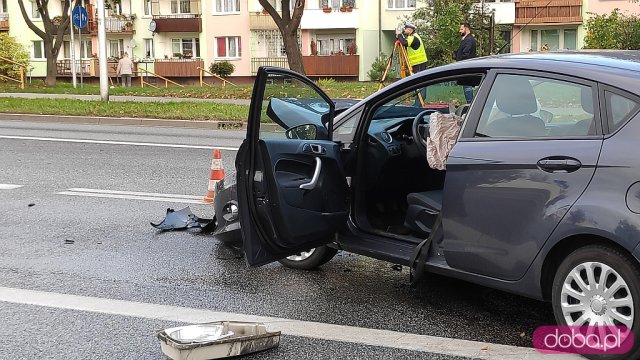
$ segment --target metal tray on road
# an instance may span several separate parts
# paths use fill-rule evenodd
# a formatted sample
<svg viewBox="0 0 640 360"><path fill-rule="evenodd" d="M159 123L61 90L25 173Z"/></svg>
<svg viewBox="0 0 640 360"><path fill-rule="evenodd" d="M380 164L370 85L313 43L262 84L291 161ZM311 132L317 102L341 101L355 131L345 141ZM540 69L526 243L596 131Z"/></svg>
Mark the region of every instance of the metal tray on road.
<svg viewBox="0 0 640 360"><path fill-rule="evenodd" d="M216 359L243 355L270 349L278 346L280 341L280 332L268 332L265 325L261 323L224 321L183 326L165 329L158 332L156 336L160 339L162 352L172 359L177 360L189 359L194 360Z"/></svg>

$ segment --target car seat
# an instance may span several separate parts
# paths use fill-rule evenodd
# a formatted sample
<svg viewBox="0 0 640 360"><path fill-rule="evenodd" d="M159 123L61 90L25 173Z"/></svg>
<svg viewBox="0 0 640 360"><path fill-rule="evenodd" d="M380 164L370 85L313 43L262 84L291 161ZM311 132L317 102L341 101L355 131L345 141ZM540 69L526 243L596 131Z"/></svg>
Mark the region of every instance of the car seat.
<svg viewBox="0 0 640 360"><path fill-rule="evenodd" d="M593 100L592 92L591 88L586 87L582 87L581 92L581 104L583 111L591 115L591 116L575 123L571 129L571 134L567 135L594 135L596 134L594 117Z"/></svg>
<svg viewBox="0 0 640 360"><path fill-rule="evenodd" d="M544 136L546 132L544 121L538 117L530 115L538 110L538 104L531 83L525 78L518 76L506 76L498 81L494 86L495 90L495 100L497 108L508 116L496 119L488 123L483 133L489 136L512 136L516 137L527 136Z"/></svg>

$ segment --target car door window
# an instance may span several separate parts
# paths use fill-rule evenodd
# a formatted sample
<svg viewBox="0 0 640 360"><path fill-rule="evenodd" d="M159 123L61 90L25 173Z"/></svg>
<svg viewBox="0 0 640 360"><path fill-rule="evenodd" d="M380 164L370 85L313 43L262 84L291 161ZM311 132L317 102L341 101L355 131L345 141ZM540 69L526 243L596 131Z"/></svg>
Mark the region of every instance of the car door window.
<svg viewBox="0 0 640 360"><path fill-rule="evenodd" d="M327 128L330 115L330 104L316 89L301 81L285 74L269 74L266 85L260 118L260 139L286 138L303 139L311 140L328 138ZM294 131L287 132L290 128Z"/></svg>
<svg viewBox="0 0 640 360"><path fill-rule="evenodd" d="M578 136L594 135L597 133L594 112L594 102L593 87L561 80L526 75L498 74L487 98L476 132L474 137L514 137L523 138Z"/></svg>
<svg viewBox="0 0 640 360"><path fill-rule="evenodd" d="M609 124L609 129L611 133L620 127L640 110L640 104L633 100L609 91L605 91L605 98L607 110L607 116Z"/></svg>

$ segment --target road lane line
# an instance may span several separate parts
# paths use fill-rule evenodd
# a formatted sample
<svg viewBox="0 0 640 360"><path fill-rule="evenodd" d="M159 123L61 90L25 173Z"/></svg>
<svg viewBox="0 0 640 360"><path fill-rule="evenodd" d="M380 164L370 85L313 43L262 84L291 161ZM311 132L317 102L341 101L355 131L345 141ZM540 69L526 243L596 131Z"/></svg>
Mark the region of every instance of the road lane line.
<svg viewBox="0 0 640 360"><path fill-rule="evenodd" d="M115 190L93 189L86 188L71 188L66 191L76 192L89 193L116 194L123 195L133 195L144 196L157 197L172 198L195 199L202 199L202 196L198 196L177 194L150 193L146 192L121 191Z"/></svg>
<svg viewBox="0 0 640 360"><path fill-rule="evenodd" d="M143 146L154 147L176 148L197 149L205 149L209 150L216 149L232 151L237 151L238 147L210 146L189 145L173 144L150 143L140 142L133 142L115 141L99 140L77 139L54 138L38 137L14 136L0 135L0 139L12 139L25 140L44 141L59 142L82 143L98 144L117 145Z"/></svg>
<svg viewBox="0 0 640 360"><path fill-rule="evenodd" d="M564 360L580 358L572 355L543 355L530 348L493 344L464 340L383 330L296 320L290 319L211 311L209 310L121 300L73 295L5 287L0 287L0 301L12 303L108 314L189 323L232 320L239 321L264 322L272 331L282 331L283 335L299 336L333 341L346 342L374 346L380 346L407 350L486 359L551 359L555 358ZM481 350L484 346L489 350Z"/></svg>
<svg viewBox="0 0 640 360"><path fill-rule="evenodd" d="M24 185L6 184L0 184L0 190L11 190L19 188L23 186Z"/></svg>
<svg viewBox="0 0 640 360"><path fill-rule="evenodd" d="M81 192L66 191L56 193L60 195L75 196L92 197L107 198L120 199L135 200L154 201L163 202L184 203L195 204L206 204L202 199L202 197L198 199L188 198L151 196L129 195L119 194L97 193Z"/></svg>

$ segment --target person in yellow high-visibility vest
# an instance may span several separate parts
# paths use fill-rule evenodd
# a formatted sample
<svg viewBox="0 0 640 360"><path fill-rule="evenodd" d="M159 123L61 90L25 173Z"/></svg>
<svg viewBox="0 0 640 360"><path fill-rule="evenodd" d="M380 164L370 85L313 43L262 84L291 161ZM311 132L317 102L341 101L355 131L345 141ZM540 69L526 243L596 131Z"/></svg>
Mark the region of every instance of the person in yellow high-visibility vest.
<svg viewBox="0 0 640 360"><path fill-rule="evenodd" d="M414 74L427 68L427 55L426 55L424 43L420 37L416 32L416 27L412 24L406 22L402 32L396 31L397 39L407 50L408 60Z"/></svg>

